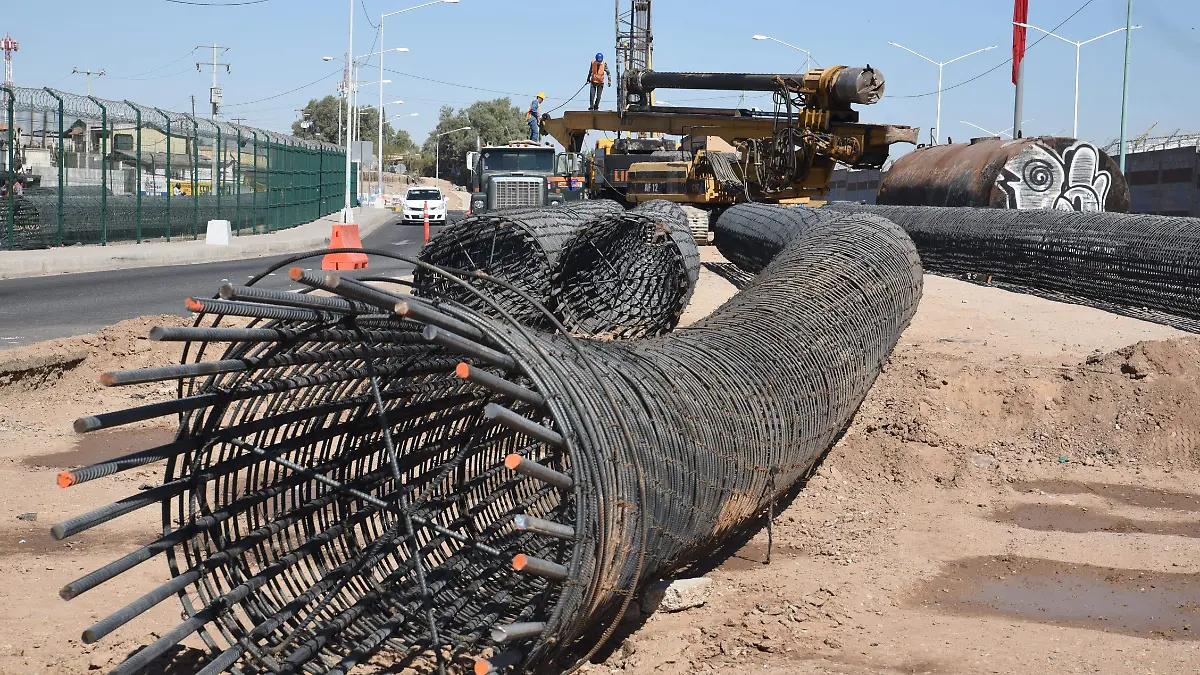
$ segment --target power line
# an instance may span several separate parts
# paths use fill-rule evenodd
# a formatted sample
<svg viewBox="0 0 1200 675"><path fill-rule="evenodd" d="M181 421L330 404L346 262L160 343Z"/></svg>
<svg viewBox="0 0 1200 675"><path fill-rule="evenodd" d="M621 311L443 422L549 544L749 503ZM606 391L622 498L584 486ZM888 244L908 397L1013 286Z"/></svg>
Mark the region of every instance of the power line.
<svg viewBox="0 0 1200 675"><path fill-rule="evenodd" d="M225 107L230 107L248 105L278 98L304 89L317 84L341 73L343 69L338 69L318 79L290 90L271 96L251 101L228 104Z"/></svg>
<svg viewBox="0 0 1200 675"><path fill-rule="evenodd" d="M373 23L365 5L364 0L360 0L360 5L362 9L368 23L373 28L378 29L378 26Z"/></svg>
<svg viewBox="0 0 1200 675"><path fill-rule="evenodd" d="M240 2L198 2L187 0L166 0L166 2L193 6L210 7L229 7L251 5L261 4L269 1L267 0L247 0Z"/></svg>
<svg viewBox="0 0 1200 675"><path fill-rule="evenodd" d="M179 58L150 70L130 76L109 76L115 79L136 80L152 73L156 72L189 58L195 52L194 48ZM174 74L163 77L171 77L176 75Z"/></svg>
<svg viewBox="0 0 1200 675"><path fill-rule="evenodd" d="M1013 59L1010 57L992 68L969 79L951 86L943 88L942 92L948 91L967 84L983 77L1006 65L1011 64ZM1093 0L1086 0L1086 2L1065 19L1049 31L1052 32L1056 31L1077 15L1084 9L1095 1ZM919 98L938 94L938 90L921 94L913 95L888 96L889 99L902 98ZM1027 47L1027 50L1032 48L1048 37L1048 35L1042 35Z"/></svg>

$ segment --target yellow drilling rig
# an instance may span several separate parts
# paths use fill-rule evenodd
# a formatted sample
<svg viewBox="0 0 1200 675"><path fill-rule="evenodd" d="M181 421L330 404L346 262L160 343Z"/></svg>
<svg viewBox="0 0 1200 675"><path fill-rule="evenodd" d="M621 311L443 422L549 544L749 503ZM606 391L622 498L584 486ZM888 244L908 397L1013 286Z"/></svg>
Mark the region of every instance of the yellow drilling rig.
<svg viewBox="0 0 1200 675"><path fill-rule="evenodd" d="M917 127L862 123L852 105L875 104L884 94L884 77L871 66L815 68L801 74L699 73L653 71L650 0L631 0L629 12L621 13L621 0L617 0L617 111L568 111L558 118L543 117L543 128L571 152L581 152L588 131L615 132L616 137L598 141L589 180L590 193L635 202L659 198L712 210L746 201L800 203L826 196L833 167L838 163L857 168L880 168L886 160L891 143L917 143ZM676 89L772 92L773 111L655 105L655 90ZM662 136L681 136L680 146Z"/></svg>

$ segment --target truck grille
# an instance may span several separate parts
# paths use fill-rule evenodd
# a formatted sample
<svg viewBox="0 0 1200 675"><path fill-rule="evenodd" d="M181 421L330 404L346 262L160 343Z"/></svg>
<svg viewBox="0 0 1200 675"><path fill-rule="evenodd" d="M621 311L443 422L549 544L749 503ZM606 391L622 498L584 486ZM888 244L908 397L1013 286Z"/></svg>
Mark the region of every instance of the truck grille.
<svg viewBox="0 0 1200 675"><path fill-rule="evenodd" d="M496 179L494 183L494 208L501 209L532 206L540 206L543 202L541 193L542 181L538 179Z"/></svg>

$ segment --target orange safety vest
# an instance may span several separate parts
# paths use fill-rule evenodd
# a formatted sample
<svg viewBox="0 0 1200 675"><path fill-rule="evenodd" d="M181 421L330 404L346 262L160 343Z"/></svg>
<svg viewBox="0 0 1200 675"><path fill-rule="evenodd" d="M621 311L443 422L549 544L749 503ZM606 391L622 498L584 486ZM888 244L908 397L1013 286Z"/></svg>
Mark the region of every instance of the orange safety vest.
<svg viewBox="0 0 1200 675"><path fill-rule="evenodd" d="M594 84L603 84L604 80L604 73L607 65L603 62L599 62L594 60L591 64L590 82Z"/></svg>

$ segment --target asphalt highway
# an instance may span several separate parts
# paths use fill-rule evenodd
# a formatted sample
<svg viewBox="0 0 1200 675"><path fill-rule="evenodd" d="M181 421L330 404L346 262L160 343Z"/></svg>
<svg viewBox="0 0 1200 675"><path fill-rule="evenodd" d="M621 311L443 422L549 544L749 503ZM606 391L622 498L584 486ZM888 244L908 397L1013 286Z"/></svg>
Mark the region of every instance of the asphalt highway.
<svg viewBox="0 0 1200 675"><path fill-rule="evenodd" d="M187 296L212 297L222 282L243 283L271 265L290 256L277 256L235 261L188 265L156 267L0 280L0 349L52 339L89 333L123 320L140 316L166 314L188 316L183 302ZM393 221L378 228L362 240L364 248L385 250L416 257L423 244L422 228ZM412 273L412 265L385 258L372 258L369 269L350 272L351 276L375 275L402 276ZM300 288L287 277L286 268L256 284L264 288L290 290ZM319 257L300 261L299 266L320 272L320 261ZM451 212L451 223L462 214ZM432 227L432 233L440 232L441 227Z"/></svg>

